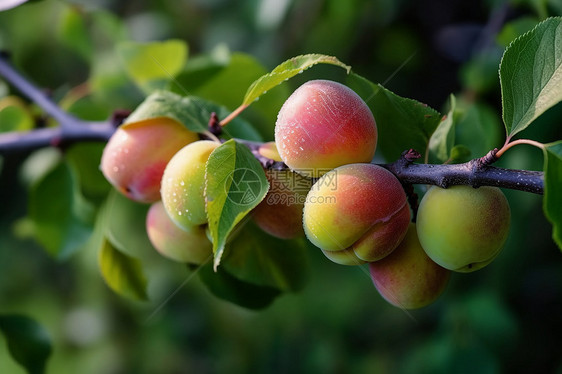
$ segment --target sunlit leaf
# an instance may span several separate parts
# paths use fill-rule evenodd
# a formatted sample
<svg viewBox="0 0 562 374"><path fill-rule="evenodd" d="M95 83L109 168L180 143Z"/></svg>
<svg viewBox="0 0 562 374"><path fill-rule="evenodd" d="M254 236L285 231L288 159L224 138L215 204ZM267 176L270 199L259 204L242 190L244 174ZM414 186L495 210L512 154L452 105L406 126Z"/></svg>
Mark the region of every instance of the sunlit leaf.
<svg viewBox="0 0 562 374"><path fill-rule="evenodd" d="M279 239L265 233L250 221L244 227L227 246L227 253L221 265L231 274L244 281L258 285L272 287L284 291L294 291L302 288L306 280L307 266L306 246L302 239L288 240Z"/></svg>
<svg viewBox="0 0 562 374"><path fill-rule="evenodd" d="M562 141L554 143L546 144L544 151L544 190L543 209L546 216L553 226L553 232L552 237L558 246L562 251L562 161Z"/></svg>
<svg viewBox="0 0 562 374"><path fill-rule="evenodd" d="M309 54L295 57L288 60L279 65L269 73L256 80L248 89L245 95L242 105L247 106L269 90L290 78L317 64L332 64L343 68L350 72L351 67L344 64L335 57L318 54Z"/></svg>
<svg viewBox="0 0 562 374"><path fill-rule="evenodd" d="M229 140L212 152L206 166L206 182L205 191L207 203L207 214L213 246L215 268L219 265L227 239L234 228L266 195L269 186L262 167L247 147L233 140Z"/></svg>
<svg viewBox="0 0 562 374"><path fill-rule="evenodd" d="M441 121L441 114L435 110L424 104L414 100L401 97L393 93L381 85L377 85L352 72L349 76L349 86L357 92L366 102L373 113L377 124L379 141L378 146L387 160L393 161L400 157L402 151L413 148L424 156L431 136Z"/></svg>
<svg viewBox="0 0 562 374"><path fill-rule="evenodd" d="M118 294L127 297L137 300L147 300L146 287L147 283L140 261L121 252L113 246L109 240L104 239L99 254L99 265L102 276L109 287Z"/></svg>
<svg viewBox="0 0 562 374"><path fill-rule="evenodd" d="M181 40L169 40L161 42L142 43L129 41L120 43L117 48L117 52L121 58L128 73L145 93L149 93L157 89L165 88L169 81L173 80L176 75L181 71L185 64L188 52L187 44Z"/></svg>
<svg viewBox="0 0 562 374"><path fill-rule="evenodd" d="M157 91L146 98L125 121L125 124L141 121L148 118L165 117L173 118L184 125L189 129L196 132L205 132L208 128L209 120L213 111L220 118L226 117L230 112L228 109L203 99L193 96L184 97L168 91ZM242 119L237 117L223 129L226 134L233 137L237 137L249 140L261 140L260 136L252 126Z"/></svg>
<svg viewBox="0 0 562 374"><path fill-rule="evenodd" d="M29 110L26 107L24 102L16 96L8 96L0 99L0 132L17 131L24 131L32 129L34 126L34 122L33 117Z"/></svg>
<svg viewBox="0 0 562 374"><path fill-rule="evenodd" d="M537 117L562 100L562 36L562 17L555 17L543 21L532 30L513 41L505 51L500 66L500 76L502 96L502 112L508 138L523 130L533 122Z"/></svg>
<svg viewBox="0 0 562 374"><path fill-rule="evenodd" d="M34 320L28 317L21 315L9 314L11 315L0 315L0 332L5 336L8 349L14 360L24 367L29 374L38 374L45 373L46 363L52 352L51 340L46 330Z"/></svg>
<svg viewBox="0 0 562 374"><path fill-rule="evenodd" d="M223 58L217 61L220 58L202 60L190 59L185 69L171 85L174 91L182 94L186 92L219 103L232 111L240 105L240 101L249 86L257 79L268 72L257 59L251 55L240 53L232 53L226 63ZM261 96L259 101L252 104L251 108L244 113L245 118L249 119L265 140L273 137L273 130L279 109L289 95L289 91L287 85L280 85L268 91L267 95ZM229 127L228 132L236 126ZM222 119L226 116L222 115L218 117Z"/></svg>

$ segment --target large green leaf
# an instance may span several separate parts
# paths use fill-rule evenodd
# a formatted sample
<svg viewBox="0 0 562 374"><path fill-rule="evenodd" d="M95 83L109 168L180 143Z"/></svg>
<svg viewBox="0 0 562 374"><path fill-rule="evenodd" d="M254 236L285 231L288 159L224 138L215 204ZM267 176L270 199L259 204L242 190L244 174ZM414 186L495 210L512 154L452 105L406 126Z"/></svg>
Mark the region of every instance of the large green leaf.
<svg viewBox="0 0 562 374"><path fill-rule="evenodd" d="M206 185L205 189L207 204L207 214L215 259L214 263L215 269L219 265L227 239L234 228L265 196L268 190L269 186L262 167L247 147L233 140L229 140L212 152L206 166Z"/></svg>
<svg viewBox="0 0 562 374"><path fill-rule="evenodd" d="M147 300L146 287L147 282L141 266L140 261L121 252L114 247L109 240L104 239L99 254L99 265L102 276L109 287L117 293L123 296L131 298L135 300Z"/></svg>
<svg viewBox="0 0 562 374"><path fill-rule="evenodd" d="M218 54L218 50L214 59L211 54L204 59L191 58L185 69L171 86L174 91L181 94L186 92L219 103L232 110L240 105L240 101L249 86L257 79L268 72L255 57L241 53L235 53L225 56L225 52ZM263 95L260 100L252 104L251 108L244 114L245 118L249 119L265 140L272 137L275 123L279 109L289 95L288 85L280 85L268 91L268 95ZM229 126L227 131L231 131L231 126ZM221 120L226 116L220 115Z"/></svg>
<svg viewBox="0 0 562 374"><path fill-rule="evenodd" d="M69 167L66 163L62 162L32 186L29 195L29 217L33 223L33 233L37 241L44 246L48 253L53 256L62 259L66 258L86 242L92 231L90 225L83 221L83 209L88 209L85 202L80 198L76 182Z"/></svg>
<svg viewBox="0 0 562 374"><path fill-rule="evenodd" d="M146 98L125 121L125 124L137 122L148 118L165 117L172 118L183 124L189 129L196 132L203 132L207 130L211 113L216 113L219 118L225 118L230 112L228 109L206 100L194 96L184 97L168 91L157 91ZM224 130L227 135L252 140L260 141L261 137L247 122L240 118L235 118L232 122L225 126Z"/></svg>
<svg viewBox="0 0 562 374"><path fill-rule="evenodd" d="M544 164L544 190L543 209L546 216L553 225L553 239L562 251L562 161L562 140L555 143L547 144L544 149L544 155L545 159Z"/></svg>
<svg viewBox="0 0 562 374"><path fill-rule="evenodd" d="M239 279L256 285L272 287L284 291L292 291L299 290L305 285L307 266L306 246L302 239L288 240L281 240L265 233L252 222L248 222L227 247L225 257L222 263L223 268Z"/></svg>
<svg viewBox="0 0 562 374"><path fill-rule="evenodd" d="M248 106L266 92L290 78L317 64L332 64L343 68L350 72L351 67L344 64L335 57L318 54L309 54L294 57L288 60L279 65L269 73L261 77L251 84L246 93L243 101L242 106Z"/></svg>
<svg viewBox="0 0 562 374"><path fill-rule="evenodd" d="M500 66L500 76L502 96L502 112L508 138L523 130L548 109L562 100L562 17L548 18L539 24L532 30L513 41L505 51Z"/></svg>
<svg viewBox="0 0 562 374"><path fill-rule="evenodd" d="M219 298L233 303L240 306L251 309L261 309L270 305L281 292L277 289L264 286L260 286L246 282L236 278L220 267L214 271L210 263L202 266L199 271L199 275L201 280L207 287L212 294Z"/></svg>
<svg viewBox="0 0 562 374"><path fill-rule="evenodd" d="M405 150L412 148L425 156L428 147L429 139L441 121L441 114L428 106L417 101L401 97L393 93L379 84L377 85L356 74L352 73L349 77L348 85L353 89L366 101L374 115L377 124L379 141L378 145L384 157L389 161L393 161L400 157L401 153Z"/></svg>
<svg viewBox="0 0 562 374"><path fill-rule="evenodd" d="M450 97L450 108L446 116L442 120L430 138L429 142L430 162L435 163L444 163L450 159L452 150L454 145L455 135L455 126L454 115L456 104L456 99L452 94Z"/></svg>
<svg viewBox="0 0 562 374"><path fill-rule="evenodd" d="M169 40L161 42L142 43L129 41L120 43L117 47L117 52L121 58L126 69L129 74L137 84L145 93L149 93L157 89L165 88L170 81L180 72L186 63L188 51L187 44L181 40Z"/></svg>
<svg viewBox="0 0 562 374"><path fill-rule="evenodd" d="M47 361L52 352L51 340L46 330L34 320L25 316L12 314L10 315L0 315L0 330L4 335L6 339L8 349L14 360L24 367L29 374L40 374L45 372Z"/></svg>

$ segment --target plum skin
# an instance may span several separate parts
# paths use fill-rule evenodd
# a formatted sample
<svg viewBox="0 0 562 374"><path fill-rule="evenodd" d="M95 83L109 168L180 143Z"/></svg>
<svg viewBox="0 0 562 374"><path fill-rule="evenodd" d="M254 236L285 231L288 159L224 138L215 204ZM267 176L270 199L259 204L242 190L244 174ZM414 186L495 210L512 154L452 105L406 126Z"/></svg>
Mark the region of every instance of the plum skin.
<svg viewBox="0 0 562 374"><path fill-rule="evenodd" d="M422 248L418 238L415 223L410 223L407 233L400 245L391 253L383 259L369 264L370 275L376 288L384 299L394 306L405 309L417 309L431 304L443 293L450 278L451 271L440 266L430 259Z"/></svg>
<svg viewBox="0 0 562 374"><path fill-rule="evenodd" d="M419 206L417 218L417 231L422 246L430 258L437 263L448 269L460 272L471 272L479 269L489 264L499 254L507 239L510 225L510 212L509 203L499 188L487 186L476 188L468 186L453 186L446 189L435 187L431 187L424 196Z"/></svg>
<svg viewBox="0 0 562 374"><path fill-rule="evenodd" d="M255 207L252 214L252 218L261 229L271 235L283 239L293 239L304 235L303 223L302 223L304 204L307 194L312 184L311 180L289 170L265 170L266 176L270 185L270 189L262 202Z"/></svg>
<svg viewBox="0 0 562 374"><path fill-rule="evenodd" d="M313 80L305 83L295 90L291 96L286 100L279 112L275 128L275 142L280 155L284 162L293 170L307 176L318 177L329 170L346 164L367 162L371 162L375 152L377 140L377 129L375 120L367 104L352 90L343 84L326 80Z"/></svg>
<svg viewBox="0 0 562 374"><path fill-rule="evenodd" d="M322 249L325 255L334 262L346 265L353 265L380 260L389 254L399 245L406 233L410 219L410 212L405 192L397 178L387 170L374 164L349 164L337 168L327 173L314 184L307 196L303 214L303 225L306 236L313 244Z"/></svg>
<svg viewBox="0 0 562 374"><path fill-rule="evenodd" d="M130 199L138 202L149 203L160 200L160 183L166 165L176 152L184 146L198 140L198 134L189 130L183 125L175 120L165 117L157 117L123 125L119 127L109 140L103 151L100 168L105 177L117 190Z"/></svg>
<svg viewBox="0 0 562 374"><path fill-rule="evenodd" d="M210 155L220 144L213 141L202 140L189 144L178 151L172 158L167 165L162 176L161 195L164 206L171 219L178 225L186 229L194 225L201 225L207 223L205 195L204 197L206 163Z"/></svg>
<svg viewBox="0 0 562 374"><path fill-rule="evenodd" d="M208 240L204 226L191 226L186 230L178 226L170 219L165 210L163 203L160 201L152 204L148 211L146 219L146 230L150 241L154 248L162 255L174 261L200 265L209 260L212 256L212 243Z"/></svg>

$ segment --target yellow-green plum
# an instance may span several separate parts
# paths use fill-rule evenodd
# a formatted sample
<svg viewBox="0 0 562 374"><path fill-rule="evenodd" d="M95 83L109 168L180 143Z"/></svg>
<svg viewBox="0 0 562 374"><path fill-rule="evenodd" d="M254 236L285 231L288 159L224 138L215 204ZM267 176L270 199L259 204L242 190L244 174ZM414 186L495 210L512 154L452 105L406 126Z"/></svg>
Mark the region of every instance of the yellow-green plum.
<svg viewBox="0 0 562 374"><path fill-rule="evenodd" d="M293 170L307 176L318 177L329 170L346 164L368 162L372 160L375 152L377 141L377 129L374 117L365 102L352 90L346 86L336 82L324 80L313 80L305 83L292 93L283 105L278 114L275 129L275 141L282 160Z"/></svg>
<svg viewBox="0 0 562 374"><path fill-rule="evenodd" d="M323 175L312 187L305 202L303 217L303 225L306 236L313 244L322 249L325 255L334 262L347 265L352 265L380 260L393 251L405 236L410 220L410 212L405 192L397 178L387 170L374 164L349 164L337 168Z"/></svg>
<svg viewBox="0 0 562 374"><path fill-rule="evenodd" d="M188 129L180 123L170 118L164 117L159 117L121 125L112 136L104 149L101 160L101 170L107 180L119 191L130 199L140 202L154 202L160 200L160 184L164 170L168 162L176 152L184 146L198 140L198 135Z"/></svg>
<svg viewBox="0 0 562 374"><path fill-rule="evenodd" d="M207 238L204 225L190 226L187 230L176 225L168 216L161 201L151 204L147 214L146 221L146 230L151 243L160 254L175 261L199 265L203 264L212 257L212 244Z"/></svg>
<svg viewBox="0 0 562 374"><path fill-rule="evenodd" d="M289 239L299 237L304 235L302 219L304 204L307 194L310 189L312 184L311 180L289 170L266 170L266 176L270 184L270 188L265 198L253 211L252 217L258 226L263 230L273 236L284 239Z"/></svg>
<svg viewBox="0 0 562 374"><path fill-rule="evenodd" d="M391 254L380 260L369 264L370 275L375 286L383 298L393 305L405 309L416 309L429 305L439 297L445 289L450 277L450 271L440 266L430 259L424 251L419 242L415 224L411 223L403 240L400 244Z"/></svg>
<svg viewBox="0 0 562 374"><path fill-rule="evenodd" d="M205 187L205 173L206 163L210 155L221 143L205 140L201 140L190 144L179 150L171 159L165 169L162 179L161 195L164 206L171 219L178 225L186 230L191 226L204 224L207 222L204 193Z"/></svg>
<svg viewBox="0 0 562 374"><path fill-rule="evenodd" d="M477 270L489 264L500 252L507 238L510 225L510 212L509 203L500 189L496 187L487 187L474 188L467 186L453 186L446 189L436 187L432 187L427 191L419 205L417 220L417 231L421 245L431 259L445 268L460 272L469 272Z"/></svg>

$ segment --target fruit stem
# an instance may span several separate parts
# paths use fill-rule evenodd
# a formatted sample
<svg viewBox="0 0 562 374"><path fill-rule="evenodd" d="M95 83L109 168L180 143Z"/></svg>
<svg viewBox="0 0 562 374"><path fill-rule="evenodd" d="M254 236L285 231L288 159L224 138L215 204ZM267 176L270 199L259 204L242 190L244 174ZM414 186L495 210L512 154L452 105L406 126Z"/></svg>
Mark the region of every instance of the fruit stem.
<svg viewBox="0 0 562 374"><path fill-rule="evenodd" d="M544 149L544 144L539 142L528 139L520 139L513 141L509 141L509 139L508 139L501 149L497 151L495 155L496 159L500 158L507 150L516 145L525 144L532 145L538 148L543 149Z"/></svg>
<svg viewBox="0 0 562 374"><path fill-rule="evenodd" d="M226 117L222 120L219 123L221 127L223 127L229 123L229 122L235 118L244 110L249 106L247 105L240 105L239 107L232 112Z"/></svg>

